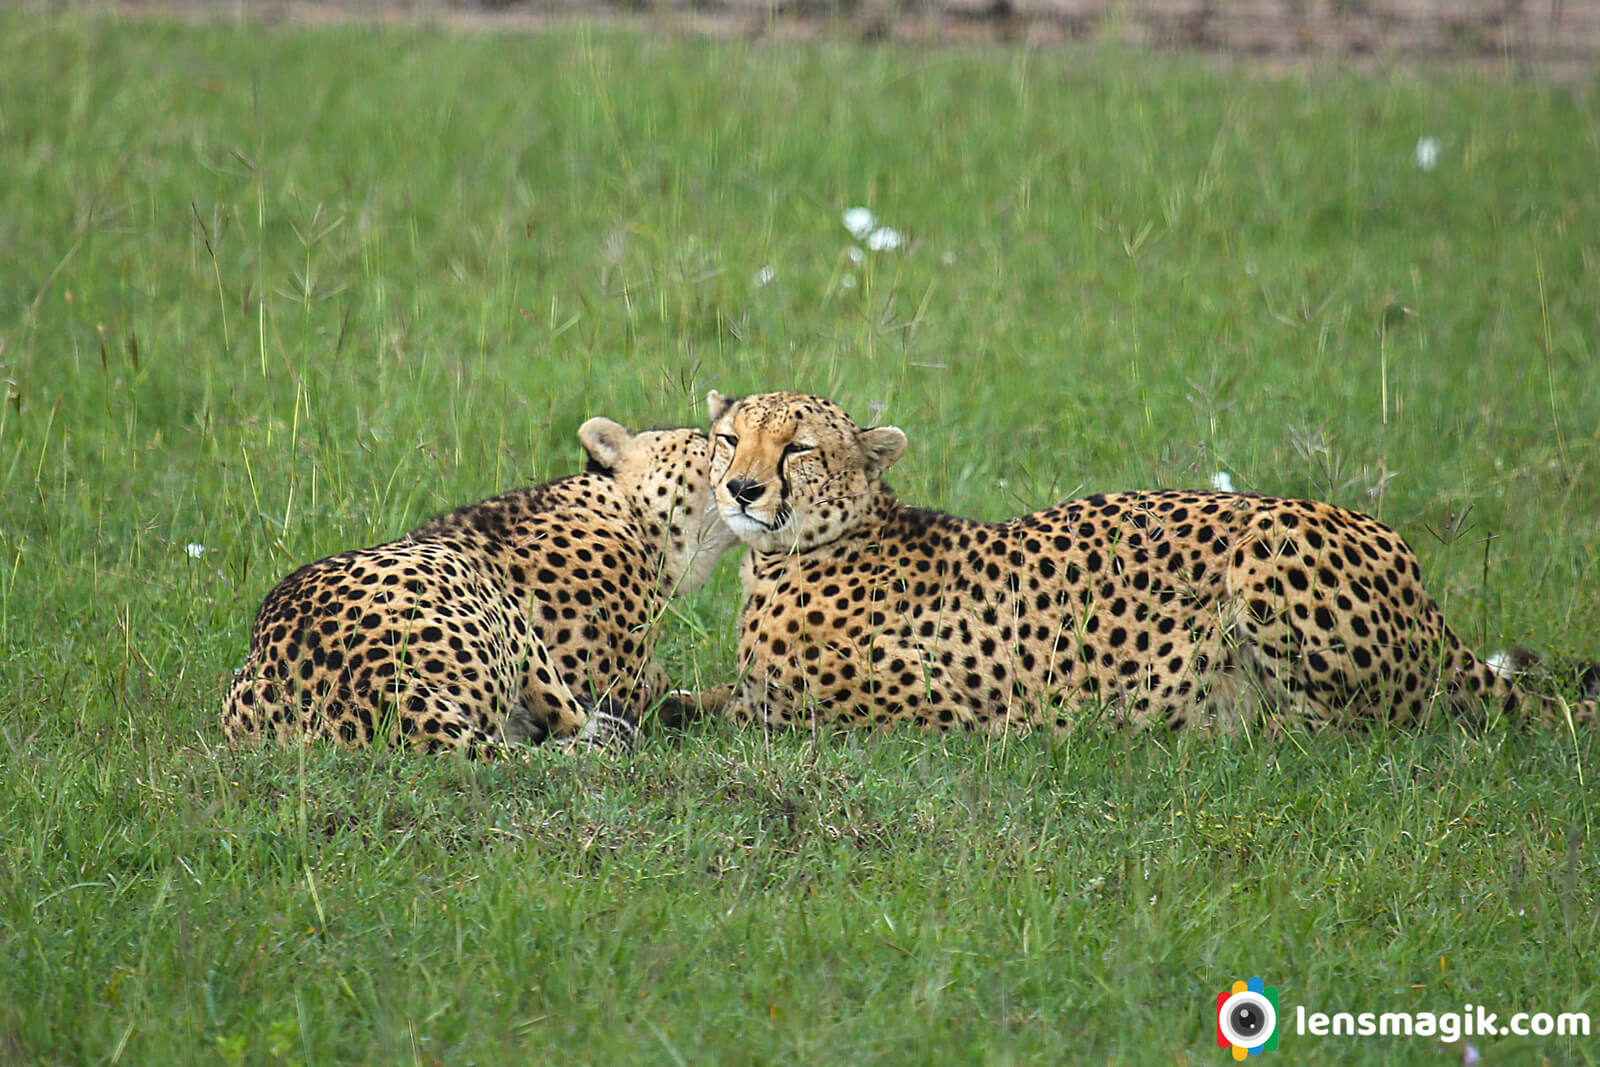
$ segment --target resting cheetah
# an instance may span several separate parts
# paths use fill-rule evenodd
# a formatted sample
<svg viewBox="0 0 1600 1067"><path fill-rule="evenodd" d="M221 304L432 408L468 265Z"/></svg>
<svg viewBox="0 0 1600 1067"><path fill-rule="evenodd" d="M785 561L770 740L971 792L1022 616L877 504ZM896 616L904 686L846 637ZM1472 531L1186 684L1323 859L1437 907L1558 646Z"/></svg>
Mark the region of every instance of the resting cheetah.
<svg viewBox="0 0 1600 1067"><path fill-rule="evenodd" d="M431 752L451 748L478 755L503 743L580 736L594 744L632 740L632 723L610 705L642 702L665 691L665 676L649 659L664 597L699 586L735 538L719 520L707 479L708 443L704 434L691 429L632 433L610 419L592 418L578 432L590 459L585 472L530 489L513 491L436 518L398 541L330 557L294 571L269 593L254 622L249 658L227 693L222 714L223 732L232 743L319 736L361 747L380 740Z"/></svg>
<svg viewBox="0 0 1600 1067"><path fill-rule="evenodd" d="M907 438L898 428L859 429L832 401L786 392L732 399L710 393L713 441L711 476L724 522L751 547L743 569L739 683L701 697L700 710L722 708L741 722L878 724L907 719L933 728L1039 726L1063 731L1097 708L1113 725L1236 728L1267 710L1271 725L1424 721L1437 703L1464 717L1482 714L1485 702L1511 712L1530 698L1461 645L1422 586L1417 560L1400 536L1377 520L1322 503L1234 493L1171 491L1095 495L1003 523L981 523L902 505L880 477L903 453ZM1550 700L1543 713L1558 718L1562 705ZM1590 704L1573 709L1592 719Z"/></svg>

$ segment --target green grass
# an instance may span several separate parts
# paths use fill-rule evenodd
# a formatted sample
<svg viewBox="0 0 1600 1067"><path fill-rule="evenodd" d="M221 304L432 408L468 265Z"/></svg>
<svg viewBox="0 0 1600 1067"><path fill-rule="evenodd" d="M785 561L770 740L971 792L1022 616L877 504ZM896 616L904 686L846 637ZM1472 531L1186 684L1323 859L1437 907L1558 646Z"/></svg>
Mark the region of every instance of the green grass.
<svg viewBox="0 0 1600 1067"><path fill-rule="evenodd" d="M299 562L388 538L454 504L575 469L577 424L601 412L634 425L699 423L704 391L818 390L911 436L893 480L907 500L994 519L1083 491L1204 484L1226 469L1240 488L1318 497L1379 514L1409 537L1458 632L1487 649L1515 641L1562 656L1600 656L1599 117L1585 88L1413 72L1268 78L1161 57L1102 52L711 43L570 30L530 37L411 30L194 28L0 13L0 1057L25 1062L1224 1063L1210 1019L1216 991L1256 973L1311 1010L1600 1010L1594 738L1438 728L1419 736L1203 739L760 736L717 725L653 736L639 757L477 766L387 754L222 751L215 714L261 596ZM661 659L685 683L732 673L733 562L673 617ZM1461 1062L1435 1043L1289 1035L1284 1062ZM1475 1042L1490 1062L1596 1063L1600 1038ZM862 203L908 243L853 264L840 212ZM1433 173L1413 162L1421 135L1444 145Z"/></svg>

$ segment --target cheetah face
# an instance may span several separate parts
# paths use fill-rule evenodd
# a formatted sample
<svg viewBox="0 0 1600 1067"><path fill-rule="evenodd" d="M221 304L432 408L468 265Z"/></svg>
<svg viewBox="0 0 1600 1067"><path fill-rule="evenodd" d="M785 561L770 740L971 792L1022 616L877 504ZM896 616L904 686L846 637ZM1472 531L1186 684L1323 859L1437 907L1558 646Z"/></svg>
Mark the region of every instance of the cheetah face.
<svg viewBox="0 0 1600 1067"><path fill-rule="evenodd" d="M612 420L596 416L580 426L579 437L594 465L609 473L631 505L649 540L663 549L661 587L671 596L697 588L707 579L719 558L739 540L722 522L709 479L710 446L706 434L694 429L631 432Z"/></svg>
<svg viewBox="0 0 1600 1067"><path fill-rule="evenodd" d="M835 404L823 398L793 393L770 393L732 400L713 390L706 398L713 425L710 475L722 520L733 533L760 552L802 551L832 541L854 527L869 504L878 477L903 454L907 438L895 426L862 430Z"/></svg>

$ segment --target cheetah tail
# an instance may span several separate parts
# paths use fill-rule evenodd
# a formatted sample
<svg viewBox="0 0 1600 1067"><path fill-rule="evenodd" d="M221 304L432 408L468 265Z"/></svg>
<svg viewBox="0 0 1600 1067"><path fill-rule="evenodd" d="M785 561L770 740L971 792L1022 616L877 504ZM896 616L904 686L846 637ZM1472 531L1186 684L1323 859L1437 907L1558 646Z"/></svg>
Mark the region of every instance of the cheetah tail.
<svg viewBox="0 0 1600 1067"><path fill-rule="evenodd" d="M1538 656L1521 648L1482 659L1459 642L1451 632L1446 637L1453 646L1449 657L1453 662L1448 686L1452 702L1460 713L1476 706L1496 710L1514 721L1531 721L1536 713L1540 726L1561 730L1592 729L1600 722L1600 665L1584 664L1570 678L1560 677L1543 668ZM1529 682L1550 682L1551 693L1535 692L1529 688ZM1578 697L1569 700L1561 691L1571 692L1575 680Z"/></svg>

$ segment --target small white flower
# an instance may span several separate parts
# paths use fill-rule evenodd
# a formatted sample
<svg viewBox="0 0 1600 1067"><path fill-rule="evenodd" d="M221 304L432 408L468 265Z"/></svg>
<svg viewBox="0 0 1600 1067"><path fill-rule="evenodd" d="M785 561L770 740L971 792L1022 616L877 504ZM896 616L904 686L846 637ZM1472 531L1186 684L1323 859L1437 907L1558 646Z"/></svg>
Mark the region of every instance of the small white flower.
<svg viewBox="0 0 1600 1067"><path fill-rule="evenodd" d="M871 251L876 252L898 249L902 242L901 233L889 227L880 227L873 230L866 239L867 248Z"/></svg>
<svg viewBox="0 0 1600 1067"><path fill-rule="evenodd" d="M1224 471L1219 471L1214 473L1211 479L1211 485L1214 490L1221 492L1230 493L1235 492L1234 486L1228 473Z"/></svg>
<svg viewBox="0 0 1600 1067"><path fill-rule="evenodd" d="M769 284L775 279L776 275L775 269L770 265L764 265L757 273L755 277L755 282L758 287L763 287Z"/></svg>
<svg viewBox="0 0 1600 1067"><path fill-rule="evenodd" d="M851 262L858 265L865 261L865 252L858 246L852 245L847 248L847 255Z"/></svg>
<svg viewBox="0 0 1600 1067"><path fill-rule="evenodd" d="M956 254L952 251L945 251L941 256L941 263L947 267L955 265L957 259Z"/></svg>
<svg viewBox="0 0 1600 1067"><path fill-rule="evenodd" d="M845 290L852 290L856 288L857 284L857 280L853 274L845 274L840 281L841 288Z"/></svg>
<svg viewBox="0 0 1600 1067"><path fill-rule="evenodd" d="M208 548L202 544L192 542L187 544L185 550L188 556L192 558L201 558Z"/></svg>
<svg viewBox="0 0 1600 1067"><path fill-rule="evenodd" d="M858 206L846 210L843 215L843 225L852 236L859 240L863 238L876 227L876 218L868 208Z"/></svg>
<svg viewBox="0 0 1600 1067"><path fill-rule="evenodd" d="M1440 143L1437 139L1431 136L1423 136L1418 141L1415 148L1415 158L1417 167L1425 172L1432 172L1437 165L1441 148Z"/></svg>

